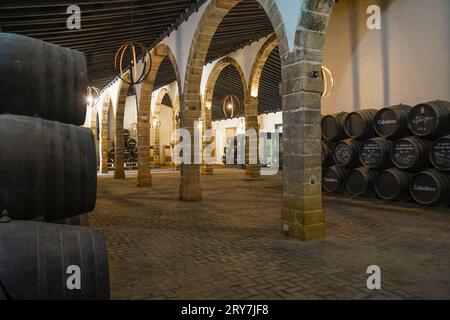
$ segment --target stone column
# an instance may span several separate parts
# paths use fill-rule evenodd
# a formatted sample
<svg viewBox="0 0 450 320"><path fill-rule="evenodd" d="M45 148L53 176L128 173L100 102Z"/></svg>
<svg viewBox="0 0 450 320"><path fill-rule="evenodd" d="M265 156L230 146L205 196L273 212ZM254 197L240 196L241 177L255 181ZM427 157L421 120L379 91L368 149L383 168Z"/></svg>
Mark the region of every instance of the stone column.
<svg viewBox="0 0 450 320"><path fill-rule="evenodd" d="M282 70L284 80L281 85L281 90L283 107L284 157L284 204L282 210L282 231L287 234L305 240L323 238L325 234L325 221L322 203L321 172L321 114L320 109L323 84L320 76L321 72L321 52L304 49L300 49L288 55L283 65ZM319 34L310 34L306 32L305 37L315 37Z"/></svg>
<svg viewBox="0 0 450 320"><path fill-rule="evenodd" d="M159 165L161 162L161 154L160 135L160 130L162 125L160 117L160 111L155 111L154 118L159 119L160 123L160 127L158 128L154 128L155 141L153 154L154 158L155 165ZM160 110L161 106L156 106L156 110Z"/></svg>
<svg viewBox="0 0 450 320"><path fill-rule="evenodd" d="M258 146L259 140L258 136L258 141L256 147L251 147L248 138L246 138L246 165L245 180L252 181L259 180L261 175L261 166L259 161ZM245 124L246 130L251 129L255 130L259 136L258 111L258 98L249 96L244 99ZM258 164L250 164L250 154L258 156Z"/></svg>
<svg viewBox="0 0 450 320"><path fill-rule="evenodd" d="M103 111L102 114L101 122L100 141L100 151L99 149L100 157L100 170L102 174L107 174L108 172L108 113Z"/></svg>
<svg viewBox="0 0 450 320"><path fill-rule="evenodd" d="M183 201L200 201L202 198L200 180L200 164L194 164L194 130L195 122L200 118L201 114L199 109L192 110L188 109L184 109L182 113L181 128L188 130L191 135L191 164L181 164L180 198Z"/></svg>
<svg viewBox="0 0 450 320"><path fill-rule="evenodd" d="M116 118L115 143L115 164L114 179L125 179L124 160L124 143L123 132L124 116L124 112L116 111ZM118 106L123 106L124 109L126 99L126 94L124 95L121 94L119 97Z"/></svg>
<svg viewBox="0 0 450 320"><path fill-rule="evenodd" d="M141 88L141 96L144 95L145 99L143 99L144 103L138 106L139 107L138 114L138 122L137 126L138 132L138 176L137 183L138 187L148 187L152 185L151 169L150 148L150 143L151 113L149 103L151 95L152 86L144 85ZM148 105L144 104L148 102Z"/></svg>
<svg viewBox="0 0 450 320"><path fill-rule="evenodd" d="M211 108L207 108L206 105L203 105L202 110L202 130L203 136L207 130L211 130L212 128L212 110ZM204 159L203 158L203 163L201 167L201 173L204 175L213 175L213 166L210 164L205 163ZM214 143L215 139L216 138L212 137L211 141L207 141L203 140L202 150L202 154L206 147L212 143ZM211 156L214 156L214 152L213 155Z"/></svg>

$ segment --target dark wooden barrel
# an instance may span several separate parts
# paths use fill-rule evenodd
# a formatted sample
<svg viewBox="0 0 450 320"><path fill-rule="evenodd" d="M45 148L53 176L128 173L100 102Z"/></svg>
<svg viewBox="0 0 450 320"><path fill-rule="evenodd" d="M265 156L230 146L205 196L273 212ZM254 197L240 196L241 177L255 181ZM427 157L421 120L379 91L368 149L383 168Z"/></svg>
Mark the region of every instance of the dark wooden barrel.
<svg viewBox="0 0 450 320"><path fill-rule="evenodd" d="M322 187L326 192L335 193L341 193L345 191L345 184L346 178L350 171L350 170L344 167L334 166L323 170L323 174L322 183Z"/></svg>
<svg viewBox="0 0 450 320"><path fill-rule="evenodd" d="M405 105L396 105L398 106L387 107L382 109L377 112L374 118L374 128L377 134L382 137L392 140L396 140L411 135L408 126L408 115L412 108L411 106Z"/></svg>
<svg viewBox="0 0 450 320"><path fill-rule="evenodd" d="M385 200L399 200L406 201L412 197L410 197L409 188L410 183L414 175L396 168L391 168L379 173L376 177L375 184L375 188L377 195L381 198Z"/></svg>
<svg viewBox="0 0 450 320"><path fill-rule="evenodd" d="M138 158L138 153L139 155L138 148L134 147L136 148L133 148L130 150L132 158L133 157L134 158Z"/></svg>
<svg viewBox="0 0 450 320"><path fill-rule="evenodd" d="M126 142L126 144L125 144L127 148L132 149L136 147L137 145L137 141L135 139L131 138L129 138Z"/></svg>
<svg viewBox="0 0 450 320"><path fill-rule="evenodd" d="M32 219L42 215L48 221L59 220L69 217L93 211L95 207L97 183L97 174L94 138L91 129L36 118L11 115L0 115L0 137L9 137L0 143L0 209L6 209L14 219Z"/></svg>
<svg viewBox="0 0 450 320"><path fill-rule="evenodd" d="M364 141L361 145L360 156L360 160L362 164L368 168L376 170L383 170L392 167L391 154L392 142L383 138L375 138Z"/></svg>
<svg viewBox="0 0 450 320"><path fill-rule="evenodd" d="M333 143L329 141L325 140L323 140L321 141L322 157L322 167L329 167L334 165L335 164L333 156Z"/></svg>
<svg viewBox="0 0 450 320"><path fill-rule="evenodd" d="M430 160L434 167L442 171L450 171L450 135L439 138L433 142L430 148Z"/></svg>
<svg viewBox="0 0 450 320"><path fill-rule="evenodd" d="M110 298L108 259L104 238L101 233L90 228L28 221L14 221L0 224L0 280L11 299L16 300L105 300ZM81 290L69 290L67 283L73 284L70 278L74 273L69 266L78 266L80 270Z"/></svg>
<svg viewBox="0 0 450 320"><path fill-rule="evenodd" d="M343 166L351 168L357 167L361 165L359 158L360 148L361 150L361 143L358 141L349 139L347 140L341 141L336 144L334 148L333 156L336 164L340 166Z"/></svg>
<svg viewBox="0 0 450 320"><path fill-rule="evenodd" d="M342 112L337 114L331 115L327 115L322 117L321 126L322 132L322 136L325 140L332 141L337 141L342 140L347 138L344 128L344 122L346 117L348 113Z"/></svg>
<svg viewBox="0 0 450 320"><path fill-rule="evenodd" d="M450 175L442 173L435 169L429 169L415 175L410 184L410 193L414 200L420 204L432 206L446 204L450 204Z"/></svg>
<svg viewBox="0 0 450 320"><path fill-rule="evenodd" d="M109 150L108 153L108 158L110 159L114 159L115 157L115 149L113 148Z"/></svg>
<svg viewBox="0 0 450 320"><path fill-rule="evenodd" d="M127 160L131 157L131 154L130 149L126 148L124 148L123 151L124 159Z"/></svg>
<svg viewBox="0 0 450 320"><path fill-rule="evenodd" d="M347 177L346 182L346 186L349 193L353 195L362 196L366 196L371 195L374 191L374 183L376 175L375 172L368 168L364 167L359 167L351 171Z"/></svg>
<svg viewBox="0 0 450 320"><path fill-rule="evenodd" d="M86 97L88 82L86 60L83 53L31 38L19 35L0 32L0 95L1 99L0 108L0 113L6 113L30 116L38 115L43 118L70 124L81 125L85 122L87 104Z"/></svg>
<svg viewBox="0 0 450 320"><path fill-rule="evenodd" d="M400 169L405 170L412 172L418 172L423 170L429 167L429 147L430 143L428 140L424 140L414 136L404 138L397 141L393 144L391 156L392 161L395 166Z"/></svg>
<svg viewBox="0 0 450 320"><path fill-rule="evenodd" d="M450 133L450 102L439 100L420 104L416 106L409 112L408 119L408 125L411 132L415 135L424 138L431 139L435 139Z"/></svg>
<svg viewBox="0 0 450 320"><path fill-rule="evenodd" d="M123 132L124 141L127 141L130 137L130 131L128 129L124 129Z"/></svg>
<svg viewBox="0 0 450 320"><path fill-rule="evenodd" d="M356 112L349 113L345 119L344 128L347 135L351 138L358 140L366 140L375 137L376 135L373 125L374 118L378 110L372 109L365 109L360 111Z"/></svg>

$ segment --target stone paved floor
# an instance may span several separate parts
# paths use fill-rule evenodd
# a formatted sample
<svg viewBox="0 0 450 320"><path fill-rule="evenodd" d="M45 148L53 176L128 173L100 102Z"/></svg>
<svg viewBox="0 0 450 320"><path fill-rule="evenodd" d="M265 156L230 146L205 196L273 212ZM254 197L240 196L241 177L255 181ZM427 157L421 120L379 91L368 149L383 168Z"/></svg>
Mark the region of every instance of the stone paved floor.
<svg viewBox="0 0 450 320"><path fill-rule="evenodd" d="M288 238L280 234L279 221L282 200L281 187L281 176L265 177L261 182L244 182L242 171L218 171L214 176L202 177L204 201L196 203L177 202L178 174L154 174L153 188L143 189L135 187L135 177L116 182L110 176L100 177L97 207L90 224L103 230L107 239L110 261L112 299L375 299L450 298L450 211L443 209L425 209L414 205L386 204L382 201L327 197L325 202L328 236L324 240L309 242ZM366 289L367 267L374 264L382 268L382 290L375 292Z"/></svg>

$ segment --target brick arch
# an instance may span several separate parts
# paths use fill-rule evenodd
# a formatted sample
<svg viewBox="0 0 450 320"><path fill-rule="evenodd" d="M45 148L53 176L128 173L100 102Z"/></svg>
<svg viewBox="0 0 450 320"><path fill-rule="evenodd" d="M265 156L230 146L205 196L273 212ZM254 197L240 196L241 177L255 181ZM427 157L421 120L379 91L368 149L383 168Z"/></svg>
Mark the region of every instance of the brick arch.
<svg viewBox="0 0 450 320"><path fill-rule="evenodd" d="M108 120L109 112L110 108L113 108L111 98L109 94L110 93L106 93L103 99L102 107L101 112L101 119L100 128L101 126L100 135L100 144L99 148L100 162L100 169L101 173L108 173Z"/></svg>
<svg viewBox="0 0 450 320"><path fill-rule="evenodd" d="M177 84L178 84L179 92L181 95L179 69L176 59L170 48L165 44L160 43L150 52L152 61L150 73L146 81L142 85L138 105L138 150L139 154L138 161L138 186L144 187L152 185L151 172L150 146L151 118L151 102L153 89L157 74L161 64L166 57L169 58L175 71Z"/></svg>
<svg viewBox="0 0 450 320"><path fill-rule="evenodd" d="M209 106L212 102L214 90L217 81L221 73L227 66L232 65L236 70L240 76L243 85L243 89L244 97L246 97L248 93L248 88L246 79L242 68L238 62L234 58L230 57L224 57L216 63L209 76L207 82L205 92L204 102L205 106L209 108Z"/></svg>
<svg viewBox="0 0 450 320"><path fill-rule="evenodd" d="M266 41L258 52L253 65L250 77L249 86L249 92L252 97L258 97L261 76L265 65L270 55L277 45L278 44L277 39L275 34L272 34Z"/></svg>
<svg viewBox="0 0 450 320"><path fill-rule="evenodd" d="M245 101L248 94L248 88L246 79L242 68L238 62L234 58L230 57L224 57L215 64L209 75L206 85L203 103L201 111L201 115L203 126L203 132L211 129L212 125L212 103L215 86L218 79L223 70L228 66L231 65L233 66L240 76L241 81L243 86L243 96ZM212 165L207 164L203 163L201 167L201 172L206 175L213 175L213 169ZM203 141L203 149L210 143L208 141Z"/></svg>
<svg viewBox="0 0 450 320"><path fill-rule="evenodd" d="M209 47L216 31L223 19L233 8L244 0L212 0L209 4L200 20L192 42L187 63L182 103L182 126L190 132L192 137L194 136L194 122L201 117L201 103L200 90L202 70L205 63ZM192 164L183 164L181 169L180 200L191 201L201 200L200 171L200 165ZM275 0L256 0L266 12L273 26L277 38L281 56L287 55L288 51L288 44L286 36L286 30ZM194 151L192 155L194 159Z"/></svg>

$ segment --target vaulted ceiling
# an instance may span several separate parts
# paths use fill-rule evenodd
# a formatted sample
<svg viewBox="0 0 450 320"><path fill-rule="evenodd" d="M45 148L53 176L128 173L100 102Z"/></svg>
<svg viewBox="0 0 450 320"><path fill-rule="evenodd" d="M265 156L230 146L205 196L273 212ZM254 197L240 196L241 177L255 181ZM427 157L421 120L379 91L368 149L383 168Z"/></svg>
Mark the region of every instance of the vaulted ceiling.
<svg viewBox="0 0 450 320"><path fill-rule="evenodd" d="M66 0L1 0L0 5L0 31L25 35L81 51L86 54L90 82L101 89L115 78L114 59L116 51L123 43L132 39L140 42L150 49L166 36L200 7L207 0L78 0L74 2ZM244 0L227 15L220 25L212 41L207 58L209 62L245 46L272 33L273 29L267 15L255 0ZM277 59L269 59L270 66L267 70L261 86L261 97L265 97L262 105L281 104L272 100L278 98L279 66ZM160 68L155 86L160 87L175 80L175 73L169 59L165 59ZM69 16L66 11L71 4L77 4L81 10L81 30L68 30L66 23ZM231 84L225 82L224 87L233 88ZM133 13L133 23L131 28L131 13Z"/></svg>

